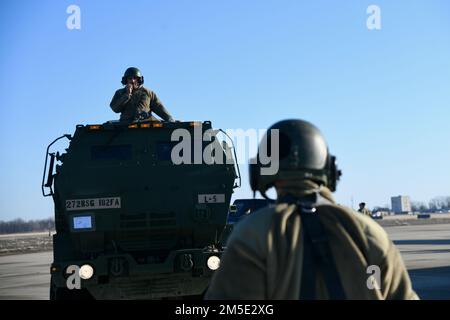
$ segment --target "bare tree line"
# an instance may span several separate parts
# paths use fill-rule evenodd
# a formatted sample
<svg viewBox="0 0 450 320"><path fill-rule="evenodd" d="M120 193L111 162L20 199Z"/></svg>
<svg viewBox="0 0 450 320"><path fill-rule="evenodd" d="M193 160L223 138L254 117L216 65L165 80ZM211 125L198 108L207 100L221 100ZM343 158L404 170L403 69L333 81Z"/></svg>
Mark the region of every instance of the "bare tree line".
<svg viewBox="0 0 450 320"><path fill-rule="evenodd" d="M37 232L53 230L55 229L54 220L53 218L42 219L38 220L30 220L26 221L19 218L14 220L8 221L0 221L0 234L18 233L29 232ZM418 212L419 211L427 211L446 210L450 210L450 196L440 196L431 199L428 203L417 201L413 201L411 204L412 211ZM386 204L384 207L374 207L374 211L391 211Z"/></svg>
<svg viewBox="0 0 450 320"><path fill-rule="evenodd" d="M0 234L19 233L32 232L36 232L54 230L55 227L53 218L44 219L36 220L30 220L26 221L22 219L18 218L10 221L0 221Z"/></svg>
<svg viewBox="0 0 450 320"><path fill-rule="evenodd" d="M450 210L450 196L439 196L441 197L436 197L432 199L428 202L428 204L424 202L413 201L411 204L412 211L416 211L437 210Z"/></svg>

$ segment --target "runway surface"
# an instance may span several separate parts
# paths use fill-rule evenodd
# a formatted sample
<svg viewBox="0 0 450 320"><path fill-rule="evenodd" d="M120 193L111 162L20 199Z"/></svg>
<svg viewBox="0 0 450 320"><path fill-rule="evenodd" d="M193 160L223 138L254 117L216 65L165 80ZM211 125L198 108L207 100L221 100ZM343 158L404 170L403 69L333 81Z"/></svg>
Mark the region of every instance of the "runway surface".
<svg viewBox="0 0 450 320"><path fill-rule="evenodd" d="M385 228L393 241L400 250L408 270L413 283L413 287L422 299L450 299L450 224L437 224L435 225L418 225L412 226L390 227Z"/></svg>
<svg viewBox="0 0 450 320"><path fill-rule="evenodd" d="M53 252L48 252L33 253L16 255L0 256L0 299L49 299L50 264L53 259Z"/></svg>
<svg viewBox="0 0 450 320"><path fill-rule="evenodd" d="M389 227L385 228L391 238L400 250L413 282L413 287L422 299L450 299L450 224L432 224L430 225L416 225ZM49 299L49 269L52 258L52 251L26 254L0 256L0 299Z"/></svg>

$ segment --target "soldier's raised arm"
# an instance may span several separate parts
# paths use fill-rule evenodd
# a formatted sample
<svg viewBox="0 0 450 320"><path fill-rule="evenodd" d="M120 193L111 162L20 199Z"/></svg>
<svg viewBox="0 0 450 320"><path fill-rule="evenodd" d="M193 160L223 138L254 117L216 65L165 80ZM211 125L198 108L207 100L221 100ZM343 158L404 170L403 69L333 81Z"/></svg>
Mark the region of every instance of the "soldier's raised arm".
<svg viewBox="0 0 450 320"><path fill-rule="evenodd" d="M126 103L130 101L130 97L127 93L126 90L120 89L115 92L115 93L110 104L111 109L115 112L118 113L122 112Z"/></svg>
<svg viewBox="0 0 450 320"><path fill-rule="evenodd" d="M161 102L155 93L152 93L150 100L150 110L164 120L169 122L173 122L174 120L170 114Z"/></svg>

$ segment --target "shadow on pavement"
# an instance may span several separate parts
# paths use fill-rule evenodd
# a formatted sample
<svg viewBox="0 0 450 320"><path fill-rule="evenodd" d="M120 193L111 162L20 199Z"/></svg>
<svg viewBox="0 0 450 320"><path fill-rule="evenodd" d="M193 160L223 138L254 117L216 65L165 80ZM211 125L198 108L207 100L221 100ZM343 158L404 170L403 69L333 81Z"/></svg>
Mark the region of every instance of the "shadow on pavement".
<svg viewBox="0 0 450 320"><path fill-rule="evenodd" d="M414 289L421 299L442 300L450 300L450 266L444 266L446 267L441 267L418 269L408 271L412 281Z"/></svg>
<svg viewBox="0 0 450 320"><path fill-rule="evenodd" d="M417 239L413 239L411 240L395 240L393 241L395 245L450 245L450 239L422 239L424 240Z"/></svg>

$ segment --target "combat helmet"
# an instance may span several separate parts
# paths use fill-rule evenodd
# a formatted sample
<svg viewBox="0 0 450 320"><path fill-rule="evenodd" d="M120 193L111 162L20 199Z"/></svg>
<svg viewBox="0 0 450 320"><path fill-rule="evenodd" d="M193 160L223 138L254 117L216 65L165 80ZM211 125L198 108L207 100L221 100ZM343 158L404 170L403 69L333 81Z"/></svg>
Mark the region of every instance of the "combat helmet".
<svg viewBox="0 0 450 320"><path fill-rule="evenodd" d="M144 78L141 72L138 68L134 67L131 67L127 68L122 78L121 83L124 85L128 84L127 83L127 78L130 77L137 77L139 80L139 85L142 85L144 82Z"/></svg>
<svg viewBox="0 0 450 320"><path fill-rule="evenodd" d="M249 175L251 188L254 192L258 191L266 198L265 192L270 188L274 186L275 181L280 180L297 180L308 179L318 183L327 187L332 191L336 191L336 185L341 175L341 171L337 169L336 161L336 157L330 154L325 140L322 134L317 127L307 121L296 119L290 119L276 122L268 129L259 146L257 157L251 160L249 166ZM273 159L271 160L276 162L276 157L269 154L272 149L272 143L278 143L278 157L279 164L277 173L271 174L264 174L262 170L270 165L261 161L261 150Z"/></svg>

